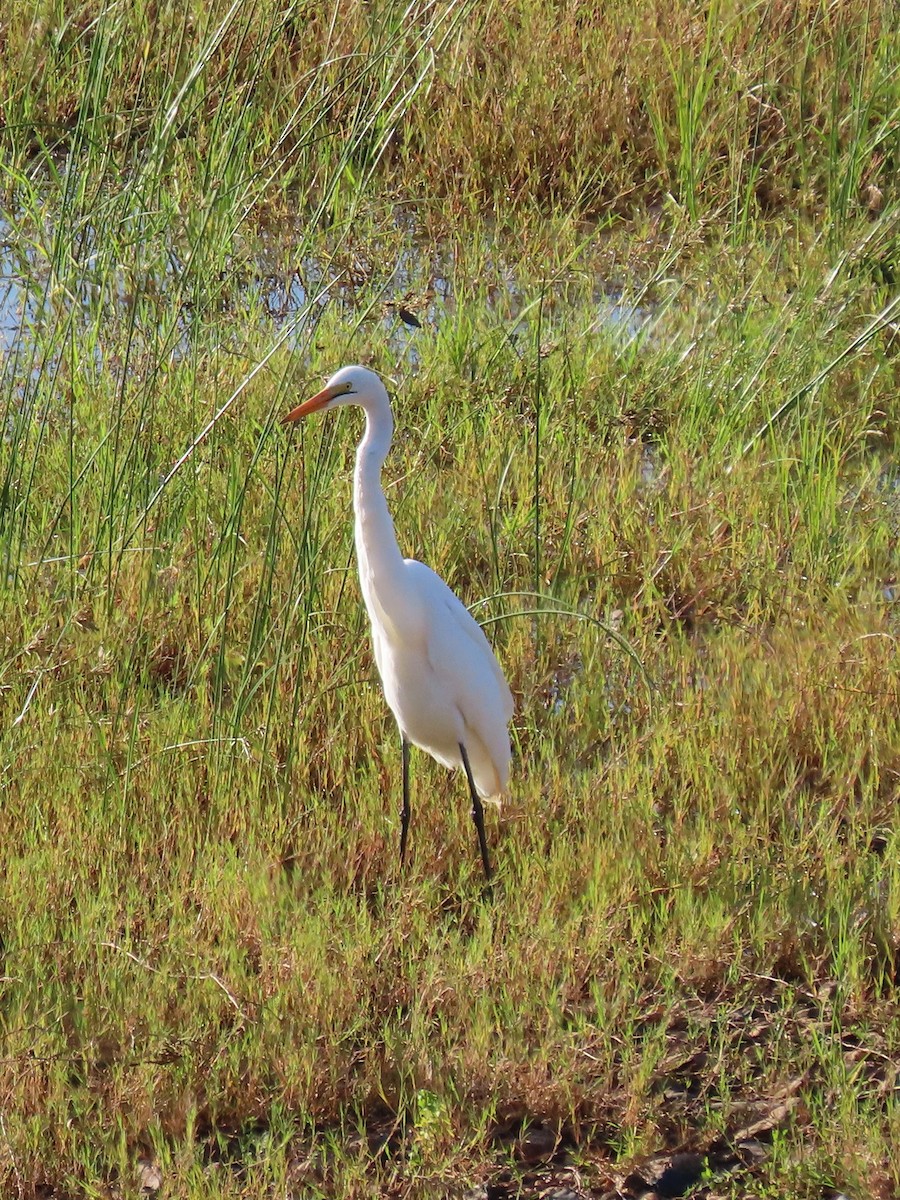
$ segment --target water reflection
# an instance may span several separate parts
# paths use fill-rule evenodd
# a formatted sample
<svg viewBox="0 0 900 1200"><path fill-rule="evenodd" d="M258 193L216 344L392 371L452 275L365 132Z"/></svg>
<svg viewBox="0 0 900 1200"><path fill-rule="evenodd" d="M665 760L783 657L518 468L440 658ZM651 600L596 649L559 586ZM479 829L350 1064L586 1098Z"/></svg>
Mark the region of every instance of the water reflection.
<svg viewBox="0 0 900 1200"><path fill-rule="evenodd" d="M523 285L501 248L484 237L479 278L460 268L458 248L451 240L437 242L426 236L408 213L399 210L387 235L350 248L345 237L329 247L323 234L321 254L308 253L308 232L291 223L263 225L252 232L250 248L242 264L218 272L215 310L238 314L288 334L288 342L301 346L326 309L336 309L350 321L376 324L395 357L412 370L417 366L419 339L430 329L437 329L456 305L459 291L475 294L506 323L511 336L527 336L533 328L538 294L542 327L549 332L591 303L596 314L589 330L630 339L637 335L654 315L648 307L627 302L623 294L576 266L539 288ZM175 314L176 339L167 348L176 358L187 352L200 314L188 276L192 257L173 246L137 240L119 244L131 255L128 263L109 262L103 251L98 230L86 223L66 249L67 274L63 283L52 264L58 248L48 222L36 231L21 215L9 212L0 219L0 345L6 357L36 339L43 322L64 320L86 329L94 322L127 321L131 306L140 301ZM421 330L401 316L400 308L420 322ZM93 354L103 355L98 343Z"/></svg>

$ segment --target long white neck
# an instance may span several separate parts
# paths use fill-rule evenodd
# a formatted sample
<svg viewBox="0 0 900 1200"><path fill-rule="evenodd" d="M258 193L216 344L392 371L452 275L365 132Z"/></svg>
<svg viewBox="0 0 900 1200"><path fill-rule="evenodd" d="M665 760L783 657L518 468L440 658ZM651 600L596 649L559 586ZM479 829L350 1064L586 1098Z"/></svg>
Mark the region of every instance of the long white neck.
<svg viewBox="0 0 900 1200"><path fill-rule="evenodd" d="M404 562L398 546L393 524L381 484L381 467L390 448L393 431L393 419L386 393L383 400L367 401L363 406L366 416L366 430L357 450L354 480L355 539L362 592L371 619L399 628L409 619L407 594L403 586Z"/></svg>

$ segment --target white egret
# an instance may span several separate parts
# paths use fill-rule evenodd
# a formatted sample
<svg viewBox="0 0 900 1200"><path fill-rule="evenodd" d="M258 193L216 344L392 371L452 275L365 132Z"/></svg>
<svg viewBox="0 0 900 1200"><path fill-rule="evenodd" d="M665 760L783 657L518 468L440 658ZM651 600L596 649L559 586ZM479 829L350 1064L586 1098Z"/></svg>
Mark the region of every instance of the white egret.
<svg viewBox="0 0 900 1200"><path fill-rule="evenodd" d="M366 414L366 428L357 450L354 478L355 541L361 590L370 621L374 654L386 699L400 729L402 753L401 865L405 857L410 816L409 783L409 745L416 745L450 769L462 767L467 777L483 866L487 880L491 873L481 800L502 794L508 780L510 757L508 726L514 710L509 687L483 630L443 580L425 564L402 557L381 484L381 469L392 442L393 420L388 394L378 375L360 366L347 366L335 373L322 390L282 418L289 424L317 411L326 411L344 405L359 405Z"/></svg>

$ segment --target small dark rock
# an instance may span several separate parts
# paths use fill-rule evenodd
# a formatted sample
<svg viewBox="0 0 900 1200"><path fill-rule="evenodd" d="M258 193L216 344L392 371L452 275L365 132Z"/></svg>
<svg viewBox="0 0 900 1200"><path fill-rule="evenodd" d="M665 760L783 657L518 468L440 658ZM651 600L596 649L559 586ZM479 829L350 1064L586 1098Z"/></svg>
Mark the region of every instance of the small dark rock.
<svg viewBox="0 0 900 1200"><path fill-rule="evenodd" d="M554 1153L557 1147L559 1139L557 1130L552 1126L538 1122L530 1125L523 1131L516 1144L516 1152L519 1158L527 1164L534 1164L550 1158Z"/></svg>
<svg viewBox="0 0 900 1200"><path fill-rule="evenodd" d="M667 1200L683 1195L702 1178L706 1165L705 1157L693 1152L684 1152L669 1155L657 1156L647 1160L633 1171L625 1180L625 1187L641 1196L651 1192Z"/></svg>
<svg viewBox="0 0 900 1200"><path fill-rule="evenodd" d="M737 1143L735 1149L744 1166L755 1165L765 1160L768 1156L769 1150L757 1138L747 1138Z"/></svg>

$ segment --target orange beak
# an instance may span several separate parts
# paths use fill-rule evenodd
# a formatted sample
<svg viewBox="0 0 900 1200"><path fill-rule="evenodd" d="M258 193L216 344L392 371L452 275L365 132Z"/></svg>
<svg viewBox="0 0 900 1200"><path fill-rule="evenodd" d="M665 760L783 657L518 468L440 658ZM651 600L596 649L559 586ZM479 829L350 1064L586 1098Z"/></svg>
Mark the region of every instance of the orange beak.
<svg viewBox="0 0 900 1200"><path fill-rule="evenodd" d="M321 409L338 393L332 388L327 387L292 410L281 419L283 424L293 423L312 413Z"/></svg>

